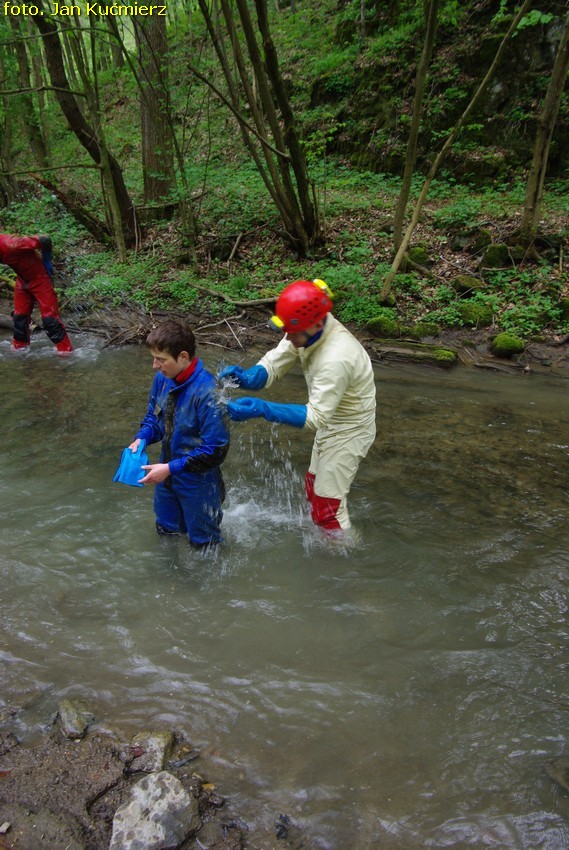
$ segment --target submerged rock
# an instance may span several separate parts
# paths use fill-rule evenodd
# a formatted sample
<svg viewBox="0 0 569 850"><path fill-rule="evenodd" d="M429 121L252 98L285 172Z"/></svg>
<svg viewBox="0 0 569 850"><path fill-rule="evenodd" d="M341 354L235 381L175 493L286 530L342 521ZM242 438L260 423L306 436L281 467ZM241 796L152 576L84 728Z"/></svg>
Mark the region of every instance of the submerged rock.
<svg viewBox="0 0 569 850"><path fill-rule="evenodd" d="M569 758L565 757L561 757L548 763L546 769L551 778L564 788L569 791Z"/></svg>

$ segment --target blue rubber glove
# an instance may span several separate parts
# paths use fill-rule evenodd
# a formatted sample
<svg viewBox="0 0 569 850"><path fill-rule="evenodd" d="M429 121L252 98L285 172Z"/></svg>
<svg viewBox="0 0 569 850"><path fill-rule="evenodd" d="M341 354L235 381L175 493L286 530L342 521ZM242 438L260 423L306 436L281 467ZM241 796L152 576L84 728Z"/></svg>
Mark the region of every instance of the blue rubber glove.
<svg viewBox="0 0 569 850"><path fill-rule="evenodd" d="M141 438L137 451L133 452L127 447L123 451L119 466L113 478L113 482L117 482L132 486L140 487L145 486L138 481L145 476L145 472L141 467L148 464L148 457L145 451L146 441Z"/></svg>
<svg viewBox="0 0 569 850"><path fill-rule="evenodd" d="M238 365L233 365L225 368L220 372L218 377L221 381L225 377L230 377L234 379L239 387L254 390L260 389L264 387L268 378L268 372L262 365L256 365L246 370Z"/></svg>
<svg viewBox="0 0 569 850"><path fill-rule="evenodd" d="M307 409L305 405L275 403L252 397L244 397L227 403L227 407L230 418L235 421L245 421L249 419L262 417L269 421L301 428L305 425L307 414Z"/></svg>

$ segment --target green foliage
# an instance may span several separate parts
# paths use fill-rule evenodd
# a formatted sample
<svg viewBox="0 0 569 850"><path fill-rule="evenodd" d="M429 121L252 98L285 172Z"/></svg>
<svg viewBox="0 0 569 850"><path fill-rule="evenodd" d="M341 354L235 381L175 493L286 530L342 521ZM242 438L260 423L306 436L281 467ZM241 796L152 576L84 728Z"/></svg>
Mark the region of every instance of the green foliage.
<svg viewBox="0 0 569 850"><path fill-rule="evenodd" d="M46 234L52 237L54 248L56 256L64 245L68 248L72 248L87 236L87 232L55 197L42 189L35 192L22 195L2 211L2 226L4 231L24 235L33 235Z"/></svg>
<svg viewBox="0 0 569 850"><path fill-rule="evenodd" d="M464 15L466 10L464 4L456 0L445 0L447 1L442 3L439 12L439 21L441 25L450 25L456 28Z"/></svg>
<svg viewBox="0 0 569 850"><path fill-rule="evenodd" d="M357 49L354 45L342 48L336 48L314 56L311 63L311 74L315 77L323 76L330 77L336 77L339 81L343 79L348 81L353 77L354 63L357 57ZM343 85L339 82L341 89Z"/></svg>
<svg viewBox="0 0 569 850"><path fill-rule="evenodd" d="M444 206L437 210L433 214L433 221L436 227L446 230L458 229L474 229L482 217L483 207L483 203L482 198L474 196L461 195L457 192L458 196L455 201Z"/></svg>
<svg viewBox="0 0 569 850"><path fill-rule="evenodd" d="M542 332L543 328L550 324L555 324L561 319L561 311L557 303L549 295L538 293L533 295L531 302L521 303L505 310L501 316L501 326L506 330L514 331L526 338L538 335Z"/></svg>
<svg viewBox="0 0 569 850"><path fill-rule="evenodd" d="M466 301L460 298L452 289L445 285L438 286L431 295L424 298L424 303L429 309L426 319L451 327L484 326L494 322L502 328L526 339L538 336L546 326L564 328L561 302L558 293L561 282L552 288L548 266L524 271L513 268L509 270L489 271L487 275L490 292L476 292L473 298Z"/></svg>
<svg viewBox="0 0 569 850"><path fill-rule="evenodd" d="M377 35L370 46L369 53L370 57L374 58L379 58L387 54L396 53L413 41L417 34L417 21L412 17L404 17L400 17L398 26L383 31Z"/></svg>
<svg viewBox="0 0 569 850"><path fill-rule="evenodd" d="M72 276L72 282L67 289L67 295L78 298L90 296L102 296L115 304L128 299L147 305L155 303L158 296L164 293L168 267L166 258L162 256L159 260L151 256L140 256L132 257L125 263L120 263L112 252L101 252L77 256L69 265Z"/></svg>
<svg viewBox="0 0 569 850"><path fill-rule="evenodd" d="M457 305L457 311L461 319L464 326L471 327L484 327L492 324L493 312L490 306L474 299L466 301L463 301Z"/></svg>
<svg viewBox="0 0 569 850"><path fill-rule="evenodd" d="M555 16L551 13L545 13L535 9L529 11L527 14L523 16L518 25L514 34L516 36L525 29L541 25L545 25L551 22Z"/></svg>
<svg viewBox="0 0 569 850"><path fill-rule="evenodd" d="M329 145L339 131L345 126L345 122L338 122L332 113L328 110L322 110L319 125L301 140L301 144L304 148L307 161L309 165L318 165L323 162Z"/></svg>

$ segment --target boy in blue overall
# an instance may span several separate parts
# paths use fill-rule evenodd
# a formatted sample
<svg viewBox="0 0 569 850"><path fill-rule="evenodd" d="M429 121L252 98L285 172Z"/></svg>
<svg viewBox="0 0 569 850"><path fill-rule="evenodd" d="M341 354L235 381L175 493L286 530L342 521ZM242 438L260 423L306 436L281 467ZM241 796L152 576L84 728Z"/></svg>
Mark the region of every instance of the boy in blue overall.
<svg viewBox="0 0 569 850"><path fill-rule="evenodd" d="M225 490L220 466L227 454L229 446L229 433L223 412L215 398L215 378L195 355L195 337L189 326L181 321L167 320L152 330L145 341L151 352L156 373L151 389L147 412L135 437L129 448L135 453L142 439L148 444L162 441L160 462L141 467L147 472L140 483L156 485L154 504L157 533L166 535L186 533L193 548L203 548L221 541L220 527Z"/></svg>

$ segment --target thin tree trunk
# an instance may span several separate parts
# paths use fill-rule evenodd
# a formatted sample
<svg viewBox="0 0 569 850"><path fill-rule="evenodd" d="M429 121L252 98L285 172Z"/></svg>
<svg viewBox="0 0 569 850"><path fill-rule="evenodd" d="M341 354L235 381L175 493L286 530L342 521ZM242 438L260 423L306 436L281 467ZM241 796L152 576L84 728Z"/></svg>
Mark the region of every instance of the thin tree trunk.
<svg viewBox="0 0 569 850"><path fill-rule="evenodd" d="M400 266L420 217L431 183L447 153L456 139L474 108L485 91L503 55L507 44L521 19L530 7L532 0L524 0L522 5L509 28L501 43L490 67L471 100L458 122L451 132L428 172L419 197L414 208L411 220L404 234L401 244L393 261L391 269L385 280L379 297L379 301L385 301L390 293L393 282Z"/></svg>
<svg viewBox="0 0 569 850"><path fill-rule="evenodd" d="M1 117L0 130L0 170L6 174L0 177L0 207L6 207L14 196L17 188L16 181L12 174L12 146L11 129L13 121L9 99L3 95L0 101L2 108L0 112ZM5 61L5 53L0 50L0 79L5 80L8 75L8 71Z"/></svg>
<svg viewBox="0 0 569 850"><path fill-rule="evenodd" d="M317 213L311 198L311 190L306 161L296 130L293 112L290 103L280 71L277 54L269 28L266 0L255 0L256 9L260 32L263 40L265 67L280 109L284 126L284 137L286 145L286 149L290 152L292 168L295 176L299 199L303 216L303 226L307 233L311 246L320 238Z"/></svg>
<svg viewBox="0 0 569 850"><path fill-rule="evenodd" d="M423 104L429 65L431 60L437 28L438 8L438 0L430 0L426 14L426 29L422 53L416 72L415 90L409 138L406 153L402 183L394 217L394 246L396 252L401 244L403 229L403 224L411 188L412 179L416 164L419 132L423 109Z"/></svg>
<svg viewBox="0 0 569 850"><path fill-rule="evenodd" d="M42 13L41 0L38 0L39 13L32 16L35 24L42 36L47 64L52 83L56 90L56 97L72 131L96 164L101 167L103 181L108 197L109 207L114 224L114 231L120 255L124 253L124 246L131 246L135 244L137 231L134 208L125 185L121 169L117 161L107 149L96 127L89 125L78 105L77 99L70 89L63 61L63 57L57 28L51 19Z"/></svg>
<svg viewBox="0 0 569 850"><path fill-rule="evenodd" d="M29 49L29 54L31 58L31 67L33 86L37 91L37 99L40 125L44 130L45 135L43 141L46 152L47 160L51 163L51 137L49 119L49 111L47 105L47 96L43 88L45 80L44 75L44 68L41 55L41 46L34 42L30 42ZM28 25L29 31L33 29L32 23L28 20Z"/></svg>
<svg viewBox="0 0 569 850"><path fill-rule="evenodd" d="M257 41L257 30L253 23L246 0L235 0L256 85L255 90L250 82L243 58L231 7L228 0L220 0L226 25L232 44L233 58L256 129L252 131L260 142L265 165L260 167L260 157L251 135L251 125L242 119L239 108L241 100L238 87L218 28L215 24L206 0L199 0L201 10L224 73L230 94L232 110L238 118L243 138L277 207L285 228L286 239L305 257L318 235L317 217L310 196L310 186L307 176L303 153L297 138L292 115L278 69L278 63L268 28L266 13L266 0L260 5L256 2L259 27L263 33L264 63ZM267 144L267 123L275 145Z"/></svg>
<svg viewBox="0 0 569 850"><path fill-rule="evenodd" d="M246 148L250 153L281 218L287 232L292 232L294 228L293 217L289 211L284 187L281 181L279 173L264 137L266 133L266 128L257 103L257 99L249 83L231 13L222 0L227 29L231 39L235 61L256 128L256 135L261 141L266 169L251 136L252 127L240 117L240 101L237 84L231 70L227 53L218 28L209 11L206 0L198 0L211 39L227 83L233 113L237 118L241 134Z"/></svg>
<svg viewBox="0 0 569 850"><path fill-rule="evenodd" d="M540 217L544 185L551 142L569 68L569 14L568 12L556 56L552 73L541 112L539 116L533 156L527 180L524 212L521 228L521 238L526 245L530 245L536 234Z"/></svg>
<svg viewBox="0 0 569 850"><path fill-rule="evenodd" d="M198 260L196 246L196 241L198 230L198 225L191 199L191 192L185 175L184 156L177 138L170 108L164 112L165 126L169 134L168 140L175 155L178 167L179 179L184 189L184 196L180 199L178 208L181 226L181 232L187 241L189 252L192 258L193 270L198 271ZM114 37L137 84L142 102L147 98L147 89L140 74L122 40L118 27L112 27ZM173 188L175 186L175 179L174 170L172 165ZM150 104L146 103L147 110Z"/></svg>
<svg viewBox="0 0 569 850"><path fill-rule="evenodd" d="M20 98L22 123L36 164L41 168L49 165L46 148L44 143L45 133L34 107L33 99L31 91L32 87L26 44L20 37L21 33L18 19L14 17L9 17L10 22L14 37L19 73L23 91Z"/></svg>

